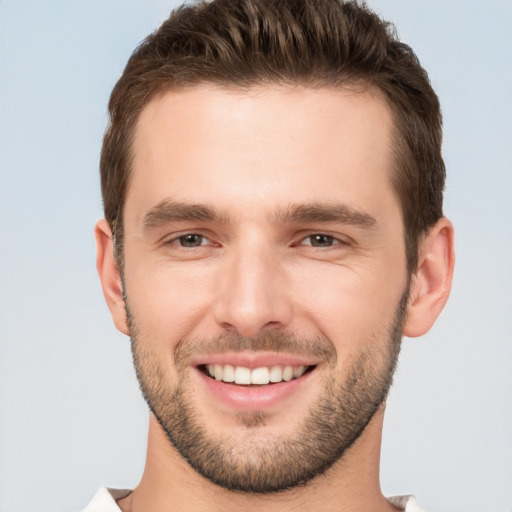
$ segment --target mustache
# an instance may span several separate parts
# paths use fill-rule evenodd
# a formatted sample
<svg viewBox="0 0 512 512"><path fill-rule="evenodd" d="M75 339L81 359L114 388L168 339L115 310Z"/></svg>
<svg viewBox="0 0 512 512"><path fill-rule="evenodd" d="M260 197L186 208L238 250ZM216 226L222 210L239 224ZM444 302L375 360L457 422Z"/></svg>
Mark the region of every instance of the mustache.
<svg viewBox="0 0 512 512"><path fill-rule="evenodd" d="M223 333L212 338L196 339L183 338L174 349L174 359L177 367L185 367L197 354L212 355L227 352L241 352L245 351L287 353L301 356L318 358L324 361L336 361L336 351L334 345L327 337L319 335L310 337L299 336L294 334L277 330L273 331L263 332L252 338L248 338L236 333Z"/></svg>

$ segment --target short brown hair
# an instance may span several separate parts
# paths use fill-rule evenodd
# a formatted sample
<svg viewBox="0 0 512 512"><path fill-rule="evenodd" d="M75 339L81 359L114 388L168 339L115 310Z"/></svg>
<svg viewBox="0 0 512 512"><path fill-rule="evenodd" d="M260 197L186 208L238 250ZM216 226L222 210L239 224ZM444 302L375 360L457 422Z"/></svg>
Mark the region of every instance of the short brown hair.
<svg viewBox="0 0 512 512"><path fill-rule="evenodd" d="M121 77L114 88L109 103L110 122L104 137L100 166L105 216L113 231L118 249L122 248L123 209L131 172L133 132L140 112L155 95L166 90L185 88L205 83L242 88L265 84L299 85L310 87L362 86L378 92L386 99L394 118L395 127L393 184L402 208L408 269L412 273L417 267L419 238L441 217L445 171L441 154L442 122L439 102L426 73L411 48L397 39L393 27L358 1L326 0L214 0L181 7L174 11L156 32L147 37L131 56ZM117 253L122 264L122 250Z"/></svg>

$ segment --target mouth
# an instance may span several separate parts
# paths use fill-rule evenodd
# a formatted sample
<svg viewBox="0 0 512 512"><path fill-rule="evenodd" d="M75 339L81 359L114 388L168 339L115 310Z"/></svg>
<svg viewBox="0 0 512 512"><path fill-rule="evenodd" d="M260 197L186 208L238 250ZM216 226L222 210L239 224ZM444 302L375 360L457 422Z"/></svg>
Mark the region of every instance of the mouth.
<svg viewBox="0 0 512 512"><path fill-rule="evenodd" d="M217 412L221 403L223 412L257 410L271 412L282 412L285 404L297 406L305 400L304 389L313 394L317 385L312 385L322 373L318 369L322 362L315 358L281 353L244 351L246 352L229 352L199 356L191 365L202 387L208 406Z"/></svg>
<svg viewBox="0 0 512 512"><path fill-rule="evenodd" d="M248 387L257 387L266 386L288 382L298 379L311 372L316 368L316 365L281 365L263 366L255 368L251 368L244 366L235 366L231 364L205 364L197 367L205 375L210 378L227 384L231 384Z"/></svg>

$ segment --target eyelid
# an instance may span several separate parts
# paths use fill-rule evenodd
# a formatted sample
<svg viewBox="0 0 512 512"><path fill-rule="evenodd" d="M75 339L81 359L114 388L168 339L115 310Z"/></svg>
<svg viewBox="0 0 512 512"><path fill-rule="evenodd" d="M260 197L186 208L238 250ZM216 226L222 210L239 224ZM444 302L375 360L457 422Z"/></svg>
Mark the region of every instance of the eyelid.
<svg viewBox="0 0 512 512"><path fill-rule="evenodd" d="M340 245L349 245L353 244L353 240L347 235L322 230L314 231L304 232L297 236L296 241L291 244L294 246L304 246L311 247L315 249L328 249ZM173 245L182 249L191 249L178 244L179 238L189 235L196 235L205 239L209 243L202 244L196 248L210 246L220 247L221 244L213 240L212 234L206 233L203 230L200 229L196 230L185 230L177 233L167 234L158 241L163 245ZM303 244L307 239L318 235L320 235L333 238L335 243L331 246L323 247L315 247L310 244Z"/></svg>
<svg viewBox="0 0 512 512"><path fill-rule="evenodd" d="M302 235L298 241L295 245L302 246L312 247L315 249L328 249L336 246L343 245L351 245L353 242L351 238L345 235L338 233L333 233L326 231L311 231L306 234ZM303 242L309 238L319 235L329 237L334 239L335 243L331 246L323 247L315 247L311 244L304 244Z"/></svg>
<svg viewBox="0 0 512 512"><path fill-rule="evenodd" d="M211 236L207 235L200 230L188 230L176 233L162 237L160 241L162 245L173 246L178 248L187 250L197 248L211 246L217 246L221 245L212 240ZM190 235L195 235L201 237L207 241L208 243L200 245L196 247L185 247L179 244L179 239Z"/></svg>

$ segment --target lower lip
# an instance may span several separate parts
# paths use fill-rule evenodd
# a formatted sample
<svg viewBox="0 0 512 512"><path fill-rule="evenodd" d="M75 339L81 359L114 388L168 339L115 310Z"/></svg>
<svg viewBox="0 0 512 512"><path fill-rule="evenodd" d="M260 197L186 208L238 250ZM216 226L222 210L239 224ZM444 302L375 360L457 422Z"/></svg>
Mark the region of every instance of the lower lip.
<svg viewBox="0 0 512 512"><path fill-rule="evenodd" d="M214 397L230 407L239 410L261 410L275 406L279 404L299 391L303 384L310 379L315 371L311 371L298 378L287 382L283 382L260 386L247 386L234 384L216 380L206 375L197 368L196 371L208 390Z"/></svg>

